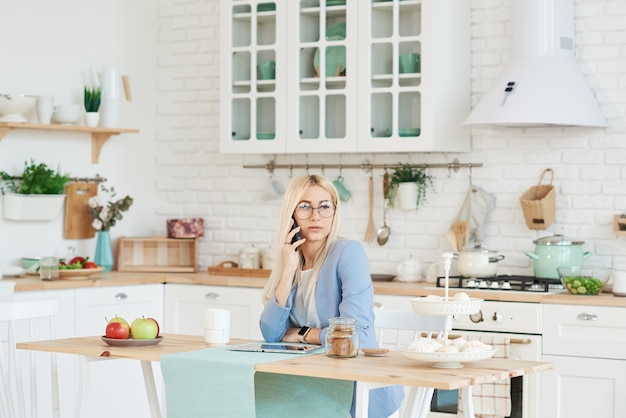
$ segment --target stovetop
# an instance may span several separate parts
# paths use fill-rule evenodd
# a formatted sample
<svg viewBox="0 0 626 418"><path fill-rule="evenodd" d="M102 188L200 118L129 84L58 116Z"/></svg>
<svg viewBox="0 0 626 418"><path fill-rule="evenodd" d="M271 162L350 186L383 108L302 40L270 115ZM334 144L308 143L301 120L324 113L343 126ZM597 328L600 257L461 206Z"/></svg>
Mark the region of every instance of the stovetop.
<svg viewBox="0 0 626 418"><path fill-rule="evenodd" d="M489 290L512 291L522 291L542 293L553 291L564 290L563 285L559 279L553 279L537 278L533 276L511 275L503 275L486 278L469 278L461 276L450 276L448 284L450 289L472 289ZM445 287L445 277L437 277L436 287Z"/></svg>

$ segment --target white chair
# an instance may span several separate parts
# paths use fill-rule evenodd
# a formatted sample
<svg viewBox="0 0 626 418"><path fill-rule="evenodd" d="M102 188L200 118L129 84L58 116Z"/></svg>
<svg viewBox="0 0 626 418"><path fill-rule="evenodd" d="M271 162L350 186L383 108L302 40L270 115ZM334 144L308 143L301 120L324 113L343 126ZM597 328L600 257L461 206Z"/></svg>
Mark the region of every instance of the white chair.
<svg viewBox="0 0 626 418"><path fill-rule="evenodd" d="M420 337L423 332L430 334L444 331L446 316L434 316L417 314L412 312L399 311L377 308L375 312L375 326L380 347L396 349L403 344L407 344L415 339ZM410 387L405 387L405 399L400 410L400 417L425 417L430 406L428 401L432 398L433 389ZM356 418L366 418L368 414L368 406L369 390L384 386L365 382L357 382L356 411Z"/></svg>
<svg viewBox="0 0 626 418"><path fill-rule="evenodd" d="M0 358L0 417L21 418L37 418L37 376L36 369L39 364L37 360L42 354L27 350L17 350L15 346L17 342L23 342L32 341L35 329L34 320L47 319L45 325L46 333L49 338L54 338L54 319L59 313L59 302L55 299L45 299L40 300L17 302L0 302ZM54 417L59 418L59 394L56 356L50 352L52 402L51 409ZM30 381L28 397L25 392L25 380ZM27 400L30 400L30 411L25 408ZM39 329L44 327L38 324Z"/></svg>

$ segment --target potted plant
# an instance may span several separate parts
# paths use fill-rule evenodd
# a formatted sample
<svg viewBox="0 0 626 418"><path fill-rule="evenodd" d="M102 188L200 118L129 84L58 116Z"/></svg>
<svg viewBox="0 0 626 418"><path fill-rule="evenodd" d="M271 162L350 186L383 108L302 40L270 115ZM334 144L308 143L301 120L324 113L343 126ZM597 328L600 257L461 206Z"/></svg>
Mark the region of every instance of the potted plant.
<svg viewBox="0 0 626 418"><path fill-rule="evenodd" d="M431 176L426 173L426 166L420 168L405 164L400 163L391 174L388 186L385 195L388 208L394 208L397 197L399 202L400 207L405 210L416 210L422 203L426 201L426 195L428 188L433 188L433 181Z"/></svg>
<svg viewBox="0 0 626 418"><path fill-rule="evenodd" d="M85 115L85 122L87 126L92 127L96 127L99 123L99 113L98 113L101 103L102 91L101 87L92 88L86 87L84 89L84 105L86 114Z"/></svg>
<svg viewBox="0 0 626 418"><path fill-rule="evenodd" d="M37 164L32 158L30 163L25 162L23 174L19 177L9 175L4 171L0 171L0 176L4 182L1 189L4 196L4 218L11 220L24 220L29 221L50 220L58 217L65 198L65 185L70 180L68 176L50 168L44 163Z"/></svg>

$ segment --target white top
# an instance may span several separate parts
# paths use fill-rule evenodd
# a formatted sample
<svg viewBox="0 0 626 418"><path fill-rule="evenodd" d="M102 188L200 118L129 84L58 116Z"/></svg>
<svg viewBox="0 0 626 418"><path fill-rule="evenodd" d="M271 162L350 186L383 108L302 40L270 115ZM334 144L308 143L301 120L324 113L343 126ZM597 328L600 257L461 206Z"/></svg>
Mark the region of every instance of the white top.
<svg viewBox="0 0 626 418"><path fill-rule="evenodd" d="M301 279L296 291L290 316L293 323L300 327L305 325L316 328L321 328L321 322L320 322L316 311L312 312L307 309L307 305L305 302L305 293L312 278L312 269L301 271ZM312 305L313 309L315 310L315 304Z"/></svg>

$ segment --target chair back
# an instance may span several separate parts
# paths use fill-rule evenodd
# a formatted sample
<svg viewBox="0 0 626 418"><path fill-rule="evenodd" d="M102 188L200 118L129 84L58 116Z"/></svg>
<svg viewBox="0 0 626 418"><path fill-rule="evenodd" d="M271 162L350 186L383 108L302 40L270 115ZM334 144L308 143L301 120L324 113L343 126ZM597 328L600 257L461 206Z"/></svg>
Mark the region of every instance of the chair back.
<svg viewBox="0 0 626 418"><path fill-rule="evenodd" d="M438 333L443 332L445 325L445 316L435 316L419 314L412 312L399 311L382 308L374 308L375 318L375 327L377 331L377 339L381 348L397 349L401 345L408 344L421 336L421 333L426 332L429 336L434 332Z"/></svg>
<svg viewBox="0 0 626 418"><path fill-rule="evenodd" d="M59 404L56 356L51 353L37 353L27 350L16 350L16 343L32 341L36 329L45 329L47 335L50 339L54 338L54 319L59 313L59 303L57 299L41 299L40 300L9 302L0 302L0 388L0 417L23 418L37 418L37 374L42 375L41 370L37 370L41 356L46 355L50 357L50 364L52 380L52 403L51 408L54 417L59 417ZM29 383L29 391L25 392L25 381ZM26 409L27 400L30 404L30 410ZM47 320L42 323L41 318Z"/></svg>

